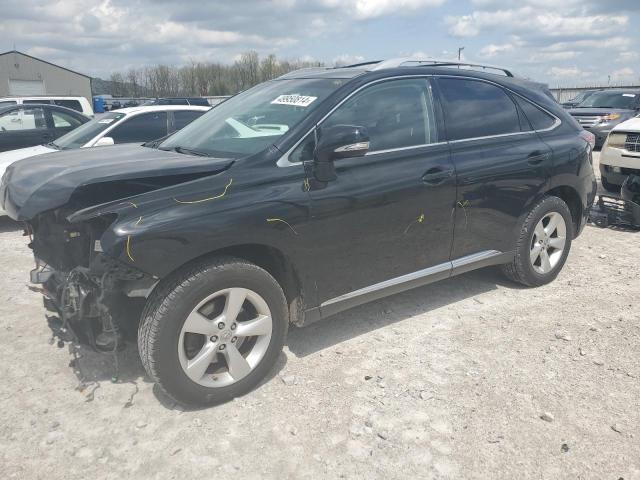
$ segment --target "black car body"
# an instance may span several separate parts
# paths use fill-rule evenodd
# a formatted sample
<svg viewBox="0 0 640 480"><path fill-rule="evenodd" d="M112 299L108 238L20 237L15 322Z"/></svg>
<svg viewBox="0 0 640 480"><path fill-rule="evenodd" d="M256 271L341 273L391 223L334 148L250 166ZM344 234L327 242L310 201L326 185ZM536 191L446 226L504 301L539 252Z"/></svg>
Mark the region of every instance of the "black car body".
<svg viewBox="0 0 640 480"><path fill-rule="evenodd" d="M90 117L69 108L47 104L27 104L0 108L0 152L39 145L51 142L90 120Z"/></svg>
<svg viewBox="0 0 640 480"><path fill-rule="evenodd" d="M48 301L88 344L107 329L126 330L121 311L133 312L133 298L147 305L143 318L148 318L177 278L192 274L196 265L213 261L214 283L225 277L229 261L250 276L259 268L281 287L286 303L285 320L275 320L269 335L278 339L287 332L281 321L302 325L381 297L484 266L515 263L531 241L522 234L540 210L556 204L566 220L567 243L582 230L596 191L590 146L581 128L548 94L544 86L512 77L435 65L406 66L383 63L344 68L301 70L249 90L218 106L155 148L128 145L71 152L51 163L44 156L18 162L9 168L0 187L0 200L11 217L26 222L39 268L32 273L32 281L44 284ZM213 403L250 389L242 381L219 395L187 383L175 387L158 380L171 395L187 403ZM154 352L147 319L142 321L139 342L143 359ZM222 320L211 342L234 341ZM532 285L550 281L557 273L567 255L552 272L522 282ZM245 115L242 106L261 96L267 99ZM270 290L262 295L276 309L277 295ZM158 379L163 367L145 363ZM225 355L233 345L227 342L219 348ZM511 279L523 274L513 270Z"/></svg>
<svg viewBox="0 0 640 480"><path fill-rule="evenodd" d="M595 92L574 108L568 112L587 130L596 136L596 147L601 148L612 128L626 120L632 118L640 113L640 90L628 89L610 89Z"/></svg>

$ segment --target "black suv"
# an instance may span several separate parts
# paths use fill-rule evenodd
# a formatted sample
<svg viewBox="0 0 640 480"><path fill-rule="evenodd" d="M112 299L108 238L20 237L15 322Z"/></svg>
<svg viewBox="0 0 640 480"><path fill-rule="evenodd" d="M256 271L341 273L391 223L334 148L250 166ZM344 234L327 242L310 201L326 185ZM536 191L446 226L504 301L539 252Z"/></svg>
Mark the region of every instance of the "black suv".
<svg viewBox="0 0 640 480"><path fill-rule="evenodd" d="M249 391L269 372L283 346L289 323L300 326L375 299L485 266L500 265L510 279L532 287L545 284L556 278L566 259L573 239L581 232L596 191L591 152L593 139L549 96L546 87L512 76L509 71L481 72L472 66L447 63L390 60L342 68L305 69L262 84L231 98L162 142L60 152L20 161L9 167L0 189L0 198L11 217L25 222L38 267L31 274L32 282L43 284L46 306L61 317L50 324L64 338L69 326L78 340L102 351L113 351L136 333L140 355L149 375L174 399L187 404L215 404Z"/></svg>

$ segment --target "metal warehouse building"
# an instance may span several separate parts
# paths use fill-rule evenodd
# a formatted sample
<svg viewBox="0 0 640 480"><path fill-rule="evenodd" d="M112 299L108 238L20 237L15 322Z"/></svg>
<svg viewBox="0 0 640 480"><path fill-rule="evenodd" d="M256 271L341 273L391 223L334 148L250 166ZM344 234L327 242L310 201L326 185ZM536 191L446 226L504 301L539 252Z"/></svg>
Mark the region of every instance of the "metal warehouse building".
<svg viewBox="0 0 640 480"><path fill-rule="evenodd" d="M17 51L10 51L0 54L0 97L5 96L59 95L86 97L91 103L91 78L85 75Z"/></svg>

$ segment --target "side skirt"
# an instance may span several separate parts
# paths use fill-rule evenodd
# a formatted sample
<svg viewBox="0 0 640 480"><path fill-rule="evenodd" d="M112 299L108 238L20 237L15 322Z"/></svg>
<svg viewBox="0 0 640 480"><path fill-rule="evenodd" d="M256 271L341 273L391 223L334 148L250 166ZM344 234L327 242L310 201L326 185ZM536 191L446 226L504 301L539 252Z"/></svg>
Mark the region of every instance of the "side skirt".
<svg viewBox="0 0 640 480"><path fill-rule="evenodd" d="M348 309L389 296L455 276L473 270L489 266L508 263L514 259L514 252L499 252L492 249L463 257L424 269L384 281L325 301L318 307L306 310L303 324L305 326Z"/></svg>

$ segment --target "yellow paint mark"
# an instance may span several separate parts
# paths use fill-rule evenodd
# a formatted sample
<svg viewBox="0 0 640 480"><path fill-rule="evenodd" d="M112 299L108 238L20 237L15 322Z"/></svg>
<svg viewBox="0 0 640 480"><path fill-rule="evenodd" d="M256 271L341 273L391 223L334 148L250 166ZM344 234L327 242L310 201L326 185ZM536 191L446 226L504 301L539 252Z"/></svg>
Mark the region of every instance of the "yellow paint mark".
<svg viewBox="0 0 640 480"><path fill-rule="evenodd" d="M304 183L305 190L306 192L310 191L310 186L309 179L307 178L305 178Z"/></svg>
<svg viewBox="0 0 640 480"><path fill-rule="evenodd" d="M280 222L285 224L292 230L295 235L298 235L297 231L286 221L282 219L278 218L268 218L265 220L269 223Z"/></svg>
<svg viewBox="0 0 640 480"><path fill-rule="evenodd" d="M137 226L141 224L142 220L143 217L141 215L135 224L135 226Z"/></svg>
<svg viewBox="0 0 640 480"><path fill-rule="evenodd" d="M225 196L229 187L231 186L233 179L230 179L228 184L225 187L223 192L217 196L205 198L205 199L191 201L187 201L179 200L174 197L174 201L175 201L180 204L194 204L201 203L214 200L221 198Z"/></svg>
<svg viewBox="0 0 640 480"><path fill-rule="evenodd" d="M126 245L126 253L129 259L133 262L135 262L134 258L132 257L131 250L131 236L130 234L127 238Z"/></svg>
<svg viewBox="0 0 640 480"><path fill-rule="evenodd" d="M404 232L404 235L406 235L411 227L415 224L418 223L424 223L425 219L425 217L424 213L421 213L416 220L412 221L406 228Z"/></svg>
<svg viewBox="0 0 640 480"><path fill-rule="evenodd" d="M471 206L469 201L468 200L464 200L464 202L457 202L457 205L462 208L465 216L465 224L464 228L466 229L468 225L468 216L466 210L466 208Z"/></svg>

